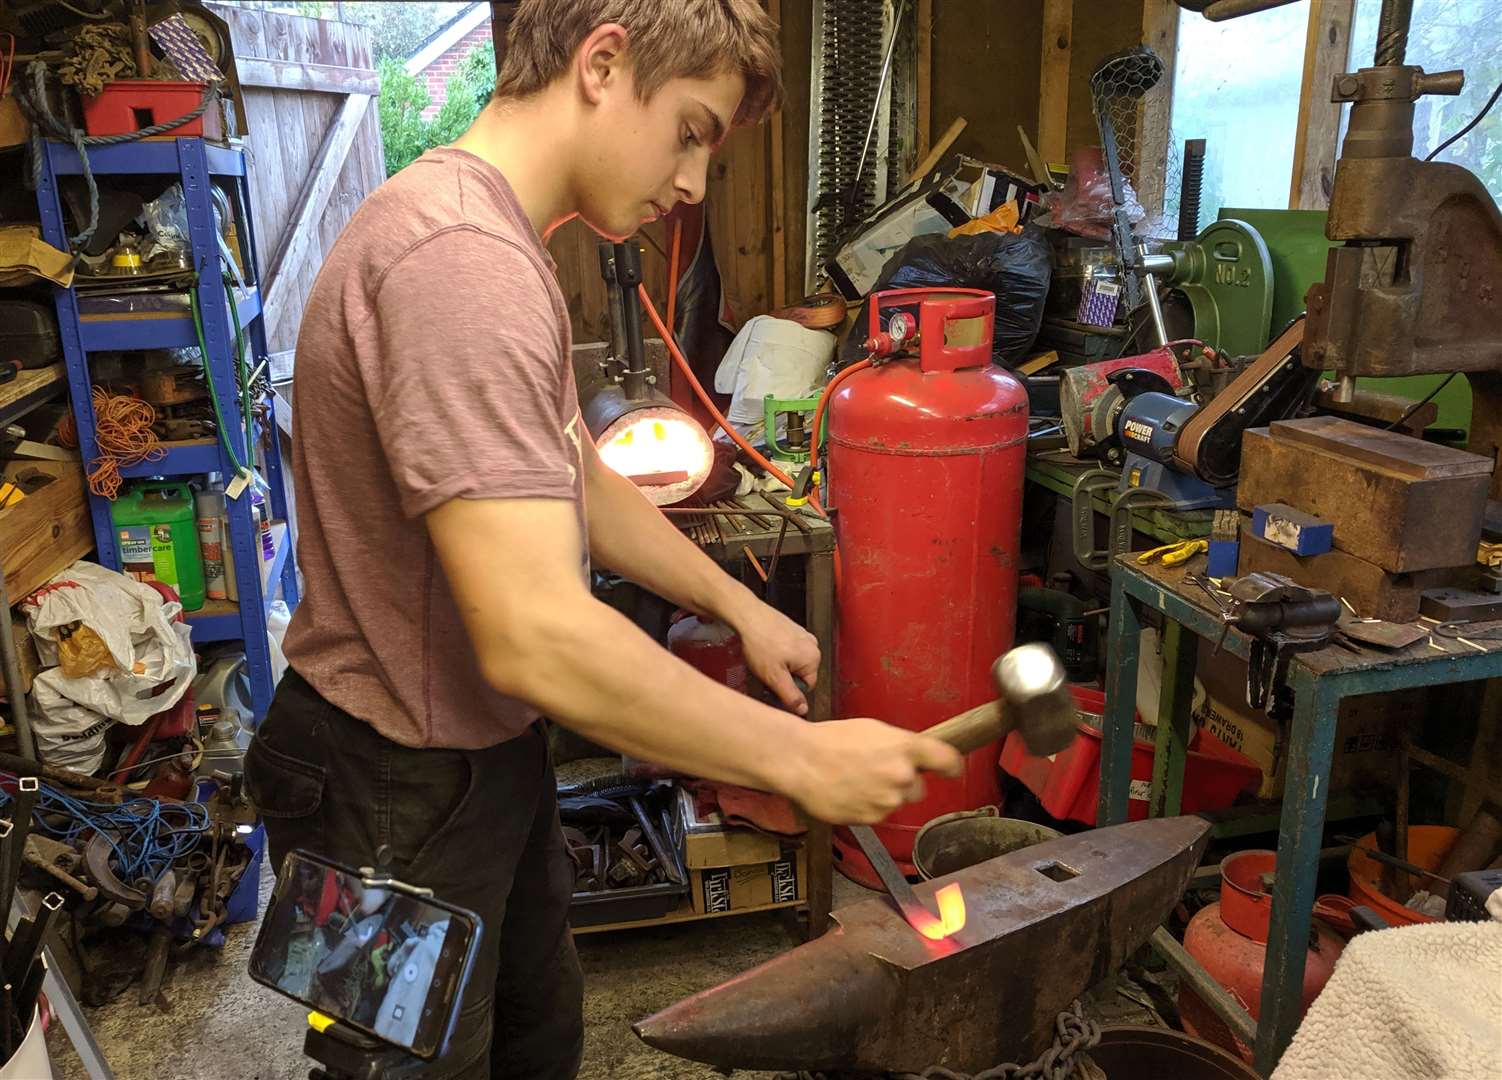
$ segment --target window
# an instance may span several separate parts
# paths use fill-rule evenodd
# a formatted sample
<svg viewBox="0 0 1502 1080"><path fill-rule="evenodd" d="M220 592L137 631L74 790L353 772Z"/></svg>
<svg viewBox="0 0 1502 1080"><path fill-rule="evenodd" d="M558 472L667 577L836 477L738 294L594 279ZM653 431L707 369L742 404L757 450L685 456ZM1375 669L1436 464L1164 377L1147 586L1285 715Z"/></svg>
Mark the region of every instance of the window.
<svg viewBox="0 0 1502 1080"><path fill-rule="evenodd" d="M1284 208L1288 206L1309 11L1306 4L1296 4L1214 24L1188 9L1180 13L1174 75L1163 222L1176 222L1184 140L1205 138L1206 154L1199 218L1200 227L1214 220L1222 207Z"/></svg>
<svg viewBox="0 0 1502 1080"><path fill-rule="evenodd" d="M1496 0L1415 0L1405 63L1420 66L1430 72L1457 69L1466 71L1466 85L1458 97L1426 96L1415 104L1414 155L1421 158L1471 120L1479 112L1502 78L1502 28ZM1502 202L1502 101L1475 128L1440 154L1437 160L1460 164L1477 175L1495 198ZM1351 70L1372 65L1381 0L1358 0L1352 29ZM1341 136L1343 141L1349 108L1342 115Z"/></svg>

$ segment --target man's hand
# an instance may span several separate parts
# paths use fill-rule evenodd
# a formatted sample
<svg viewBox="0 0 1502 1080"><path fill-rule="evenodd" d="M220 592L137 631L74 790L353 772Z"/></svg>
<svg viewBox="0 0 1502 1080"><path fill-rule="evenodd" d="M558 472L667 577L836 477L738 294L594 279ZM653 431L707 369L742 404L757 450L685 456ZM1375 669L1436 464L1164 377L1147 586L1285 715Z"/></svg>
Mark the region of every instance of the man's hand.
<svg viewBox="0 0 1502 1080"><path fill-rule="evenodd" d="M939 740L864 718L806 724L789 753L790 774L782 790L817 819L835 824L875 824L905 803L921 799L924 793L923 770L957 778L964 769L964 757L952 747Z"/></svg>
<svg viewBox="0 0 1502 1080"><path fill-rule="evenodd" d="M772 691L785 707L801 716L807 716L809 703L794 681L795 676L811 688L816 684L820 661L820 651L817 638L775 609L758 601L753 602L730 620L741 638L743 652L748 669Z"/></svg>

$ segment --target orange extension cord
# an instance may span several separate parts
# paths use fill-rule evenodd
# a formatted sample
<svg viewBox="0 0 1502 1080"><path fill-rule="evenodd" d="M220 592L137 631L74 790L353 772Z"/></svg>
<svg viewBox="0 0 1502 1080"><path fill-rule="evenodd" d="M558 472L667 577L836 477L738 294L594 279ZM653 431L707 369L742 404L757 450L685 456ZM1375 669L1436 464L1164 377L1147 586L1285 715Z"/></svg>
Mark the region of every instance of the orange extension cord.
<svg viewBox="0 0 1502 1080"><path fill-rule="evenodd" d="M96 438L99 454L92 462L88 480L90 491L96 495L114 501L122 484L120 468L144 461L157 461L166 454L151 426L156 422L156 412L148 402L126 395L113 395L95 385L92 390ZM59 427L59 442L70 447L79 446L70 413Z"/></svg>
<svg viewBox="0 0 1502 1080"><path fill-rule="evenodd" d="M705 391L652 302L643 284L638 286L638 293L644 309L667 347L671 358L683 374L697 397L716 422L739 448L771 475L791 489L794 485L793 479L759 452L733 428ZM836 592L840 592L842 577L841 561L837 545L833 552L833 569ZM816 512L827 520L829 516L816 496L811 492L809 502ZM845 375L854 370L854 366L833 380L827 389L819 407L822 412L830 389ZM816 439L817 419L811 441Z"/></svg>

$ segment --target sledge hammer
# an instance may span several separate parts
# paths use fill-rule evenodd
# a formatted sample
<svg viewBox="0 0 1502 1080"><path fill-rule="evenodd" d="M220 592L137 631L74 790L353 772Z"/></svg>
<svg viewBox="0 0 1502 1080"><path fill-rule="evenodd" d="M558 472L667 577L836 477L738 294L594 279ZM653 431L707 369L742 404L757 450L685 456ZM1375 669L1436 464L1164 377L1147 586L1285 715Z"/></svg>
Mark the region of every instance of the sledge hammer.
<svg viewBox="0 0 1502 1080"><path fill-rule="evenodd" d="M1050 755L1065 749L1076 736L1076 708L1068 687L1065 669L1053 650L1046 644L1030 643L1012 648L995 661L991 672L999 697L927 728L922 734L942 740L965 755L1016 730L1021 733L1031 754ZM906 921L922 934L935 925L935 917L918 897L888 851L869 825L850 825L849 830Z"/></svg>

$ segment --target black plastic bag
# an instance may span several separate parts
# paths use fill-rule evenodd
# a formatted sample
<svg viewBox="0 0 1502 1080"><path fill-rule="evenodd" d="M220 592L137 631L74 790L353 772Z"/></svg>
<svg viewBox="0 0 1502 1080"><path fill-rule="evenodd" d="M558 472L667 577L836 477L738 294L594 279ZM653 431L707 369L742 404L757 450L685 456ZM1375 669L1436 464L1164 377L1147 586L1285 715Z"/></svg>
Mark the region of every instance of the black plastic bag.
<svg viewBox="0 0 1502 1080"><path fill-rule="evenodd" d="M1030 226L1018 234L989 232L951 239L943 234L928 234L911 239L885 264L874 290L947 286L987 289L997 296L992 361L1008 369L1025 359L1041 327L1051 277L1052 253L1045 231ZM841 350L841 368L862 358L869 316L869 296Z"/></svg>

